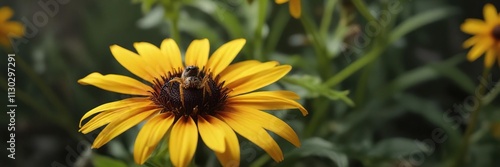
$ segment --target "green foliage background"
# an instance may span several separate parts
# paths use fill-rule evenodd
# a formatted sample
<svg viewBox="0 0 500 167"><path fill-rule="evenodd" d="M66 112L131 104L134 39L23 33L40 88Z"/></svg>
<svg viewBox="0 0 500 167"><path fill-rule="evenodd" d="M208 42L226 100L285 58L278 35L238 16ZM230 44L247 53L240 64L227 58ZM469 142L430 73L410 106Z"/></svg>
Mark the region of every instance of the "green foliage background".
<svg viewBox="0 0 500 167"><path fill-rule="evenodd" d="M7 48L0 51L3 55L16 53L16 95L18 107L16 117L16 161L2 158L1 164L9 166L133 166L132 149L138 127L128 131L102 148L90 151L88 145L99 131L86 135L78 134L78 120L86 112L97 105L128 97L77 84L77 80L96 70L104 74L131 74L115 61L109 50L110 45L117 44L133 51L133 42L145 41L158 45L165 38L175 38L183 52L193 39L209 38L212 51L224 43L236 38L246 38L248 43L234 62L251 59L266 61L274 60L294 66L292 72L279 82L265 88L270 90L285 89L295 91L303 97L300 101L310 113L305 118L297 111L272 112L291 125L301 138L302 147L295 148L284 140L275 136L285 155L284 162L276 163L263 151L247 140L240 140L242 153L241 166L337 166L342 167L377 166L453 166L460 162L457 166L494 166L500 163L500 115L498 66L493 67L490 74L481 79L482 58L469 64L465 58L466 50L461 48L461 43L468 37L458 29L465 18L482 18L482 6L490 1L412 0L302 0L302 19L293 19L288 12L288 4L278 5L268 0L254 0L250 2L242 0L107 0L70 0L65 4L58 3L58 13L47 18L47 24L35 27L37 32L25 42L18 45L18 51ZM461 159L464 131L475 103L477 86L483 83L488 93L481 101L486 104L481 111L465 157ZM33 23L33 15L43 10L38 3L47 1L20 0L0 2L0 6L11 6L15 11L14 21L25 19ZM214 154L200 146L191 166L219 166ZM170 164L166 147L162 144L144 166L166 166ZM0 79L2 93L6 90L6 75ZM9 120L1 118L2 125L7 125ZM8 140L8 136L3 136L2 141ZM8 134L4 128L1 134ZM6 69L6 62L1 67Z"/></svg>

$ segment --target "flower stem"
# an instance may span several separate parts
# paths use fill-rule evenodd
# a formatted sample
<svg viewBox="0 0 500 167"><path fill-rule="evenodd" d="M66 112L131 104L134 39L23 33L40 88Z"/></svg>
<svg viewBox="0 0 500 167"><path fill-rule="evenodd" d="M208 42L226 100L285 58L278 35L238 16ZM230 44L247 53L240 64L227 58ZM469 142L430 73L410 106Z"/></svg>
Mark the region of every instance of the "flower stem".
<svg viewBox="0 0 500 167"><path fill-rule="evenodd" d="M273 51L275 50L280 38L283 34L285 28L286 28L288 21L289 23L290 17L289 12L287 8L280 8L278 12L271 23L269 36L267 38L266 43L263 54L265 55L269 55Z"/></svg>
<svg viewBox="0 0 500 167"><path fill-rule="evenodd" d="M488 83L482 83L480 82L476 90L477 91L475 95L478 102L478 106L472 111L471 116L468 122L467 126L462 143L461 147L460 147L458 155L455 160L455 163L451 166L455 167L466 166L466 157L468 153L471 138L472 134L475 130L478 119L479 113L483 105L483 103L482 99L486 89L486 87ZM490 68L485 68L482 75L482 78L486 78L489 74L490 70Z"/></svg>
<svg viewBox="0 0 500 167"><path fill-rule="evenodd" d="M16 97L26 105L31 108L36 112L43 118L47 119L54 122L55 124L59 125L59 127L67 131L68 134L75 139L79 140L84 139L77 133L77 129L73 128L75 126L72 126L74 122L71 121L70 118L65 117L58 114L54 114L50 109L45 106L41 104L35 99L27 93L20 89L16 89ZM0 87L2 87L2 89L7 90L7 86L6 79L0 76ZM19 60L15 61L19 63Z"/></svg>
<svg viewBox="0 0 500 167"><path fill-rule="evenodd" d="M179 19L182 2L174 1L165 1L164 3L163 1L163 6L166 11L165 14L165 19L166 17L167 21L170 21L170 24L169 24L172 38L178 43L181 43L181 40L179 28Z"/></svg>
<svg viewBox="0 0 500 167"><path fill-rule="evenodd" d="M330 103L328 99L324 98L320 98L318 99L313 101L315 114L311 114L312 116L311 120L309 124L306 128L304 134L306 139L307 138L313 137L314 134L323 123L324 119L326 119L329 110L328 109Z"/></svg>
<svg viewBox="0 0 500 167"><path fill-rule="evenodd" d="M322 36L327 36L328 30L328 29L330 26L332 19L333 14L335 7L336 3L337 5L338 0L330 0L326 2L325 13L323 16L323 17L320 24L320 29L319 31Z"/></svg>
<svg viewBox="0 0 500 167"><path fill-rule="evenodd" d="M24 71L27 76L36 84L47 99L50 102L54 105L61 114L63 114L67 115L67 111L68 111L63 104L58 98L54 92L44 83L41 78L37 76L37 75L31 67L23 60L21 56L16 56L17 63L22 71Z"/></svg>
<svg viewBox="0 0 500 167"><path fill-rule="evenodd" d="M362 0L352 0L352 2L356 7L360 13L367 21L368 22L376 22L376 21L375 17L371 14L366 5Z"/></svg>
<svg viewBox="0 0 500 167"><path fill-rule="evenodd" d="M385 49L385 44L381 43L383 42L378 42L366 55L360 58L350 65L345 68L335 75L327 80L324 84L329 87L332 87L338 84L354 73L377 59Z"/></svg>
<svg viewBox="0 0 500 167"><path fill-rule="evenodd" d="M328 52L326 49L325 44L325 40L321 37L315 24L308 12L303 12L301 18L300 16L300 20L303 26L307 33L311 36L314 49L316 53L316 60L318 63L318 71L323 72L319 74L321 74L321 78L324 79L332 75L333 71L333 67L329 64L330 60L328 57Z"/></svg>
<svg viewBox="0 0 500 167"><path fill-rule="evenodd" d="M172 32L170 33L172 33L172 37L177 43L181 43L180 33L178 25L178 17L172 19L172 23L170 24Z"/></svg>
<svg viewBox="0 0 500 167"><path fill-rule="evenodd" d="M257 26L255 30L254 39L254 58L260 61L265 61L265 58L262 53L263 42L262 35L262 30L266 20L266 15L268 3L268 0L259 0L258 13L258 19Z"/></svg>
<svg viewBox="0 0 500 167"><path fill-rule="evenodd" d="M483 100L482 98L483 105L487 105L491 103L498 95L500 92L500 81L498 81L490 92L484 96Z"/></svg>
<svg viewBox="0 0 500 167"><path fill-rule="evenodd" d="M268 154L264 154L261 156L251 164L250 163L250 167L260 167L265 165L267 161L269 161L271 159L269 155Z"/></svg>

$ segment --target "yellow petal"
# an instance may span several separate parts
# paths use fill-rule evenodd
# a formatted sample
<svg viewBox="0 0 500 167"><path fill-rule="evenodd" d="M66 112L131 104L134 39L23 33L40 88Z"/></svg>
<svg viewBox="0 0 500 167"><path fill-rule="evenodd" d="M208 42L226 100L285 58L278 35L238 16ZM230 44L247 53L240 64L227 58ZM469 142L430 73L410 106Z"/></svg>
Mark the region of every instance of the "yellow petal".
<svg viewBox="0 0 500 167"><path fill-rule="evenodd" d="M1 7L0 10L0 22L2 22L2 23L9 19L13 16L13 11L10 7L4 6L5 7Z"/></svg>
<svg viewBox="0 0 500 167"><path fill-rule="evenodd" d="M5 46L5 47L10 49L12 45L11 45L9 37L0 35L0 45Z"/></svg>
<svg viewBox="0 0 500 167"><path fill-rule="evenodd" d="M299 0L290 0L289 7L290 14L295 18L297 19L300 18L301 14L301 1Z"/></svg>
<svg viewBox="0 0 500 167"><path fill-rule="evenodd" d="M140 95L147 96L151 94L149 91L152 88L132 78L120 75L115 75L113 74L103 75L99 73L95 72L90 74L84 78L78 80L78 83L85 85L92 85L108 91L125 94L136 95Z"/></svg>
<svg viewBox="0 0 500 167"><path fill-rule="evenodd" d="M154 150L159 142L163 137L167 131L168 131L174 120L175 116L171 114L167 113L162 113L164 114L159 114L150 119L142 128L138 134L134 146L134 158L135 162L142 165L148 158Z"/></svg>
<svg viewBox="0 0 500 167"><path fill-rule="evenodd" d="M490 126L491 132L493 137L494 137L498 140L500 140L500 122L492 122Z"/></svg>
<svg viewBox="0 0 500 167"><path fill-rule="evenodd" d="M159 75L155 73L143 59L138 55L137 54L117 45L111 45L110 49L115 59L125 68L132 73L141 78L151 83L153 83L154 78L159 76Z"/></svg>
<svg viewBox="0 0 500 167"><path fill-rule="evenodd" d="M217 116L228 124L233 130L250 141L254 143L268 153L276 162L280 162L284 159L283 154L279 146L269 134L263 128L259 126L255 126L254 122L250 121L245 118L243 120L238 117L232 117L235 115L230 113L233 111L229 111L227 112L221 113Z"/></svg>
<svg viewBox="0 0 500 167"><path fill-rule="evenodd" d="M118 109L107 111L102 112L95 116L82 126L79 130L80 133L86 134L95 130L119 118L120 116L121 115L126 112L125 109L121 108L122 109Z"/></svg>
<svg viewBox="0 0 500 167"><path fill-rule="evenodd" d="M151 106L142 104L138 104L138 105L131 106L105 111L102 112L97 115L91 119L80 128L79 131L84 134L86 134L92 131L109 123L119 119L121 116L130 112L139 111L145 111L153 109L155 107Z"/></svg>
<svg viewBox="0 0 500 167"><path fill-rule="evenodd" d="M198 133L196 125L192 118L189 116L184 116L179 118L173 127L171 133L169 142L169 146L170 158L174 166L183 167L188 165L192 159L196 150L198 139Z"/></svg>
<svg viewBox="0 0 500 167"><path fill-rule="evenodd" d="M294 130L286 123L280 119L272 115L257 109L241 106L232 106L227 109L231 113L227 113L230 117L243 123L244 122L248 123L248 125L259 126L266 129L271 131L290 142L297 147L300 147L300 142L298 137Z"/></svg>
<svg viewBox="0 0 500 167"><path fill-rule="evenodd" d="M488 34L490 33L490 29L488 25L482 20L476 19L466 19L464 23L460 27L463 32L470 34Z"/></svg>
<svg viewBox="0 0 500 167"><path fill-rule="evenodd" d="M229 106L244 106L262 110L272 110L289 109L293 109L297 108L301 111L304 116L308 114L307 110L303 106L297 102L283 96L277 95L272 92L254 92L229 98L227 104Z"/></svg>
<svg viewBox="0 0 500 167"><path fill-rule="evenodd" d="M295 92L284 90L276 90L272 91L264 91L254 92L243 95L237 96L238 97L254 97L259 98L263 97L282 98L296 100L300 99L300 96L295 93Z"/></svg>
<svg viewBox="0 0 500 167"><path fill-rule="evenodd" d="M17 37L19 37L24 35L24 27L21 23L17 22L5 22L2 26L4 32L8 37L12 36Z"/></svg>
<svg viewBox="0 0 500 167"><path fill-rule="evenodd" d="M467 55L467 59L470 61L473 61L480 57L485 51L491 47L492 47L493 43L493 39L489 38L481 38L481 41L480 41L469 51Z"/></svg>
<svg viewBox="0 0 500 167"><path fill-rule="evenodd" d="M464 40L463 46L464 48L468 48L476 44L481 39L480 36L476 35L477 36L474 36L470 38L465 41Z"/></svg>
<svg viewBox="0 0 500 167"><path fill-rule="evenodd" d="M498 24L498 18L497 16L498 14L496 9L495 6L489 3L484 6L483 11L484 18L486 23L492 26L496 26L494 25Z"/></svg>
<svg viewBox="0 0 500 167"><path fill-rule="evenodd" d="M120 134L127 130L143 121L147 118L159 112L159 109L142 110L145 108L141 108L143 109L127 111L129 112L123 114L117 119L109 123L99 134L96 138L92 146L92 148L98 148L105 144Z"/></svg>
<svg viewBox="0 0 500 167"><path fill-rule="evenodd" d="M492 48L487 50L484 62L485 67L490 68L492 67L495 61L495 59L497 55L495 54L495 50Z"/></svg>
<svg viewBox="0 0 500 167"><path fill-rule="evenodd" d="M291 66L287 65L283 65L277 67L260 72L241 78L227 85L232 90L229 94L230 97L236 95L252 91L263 87L273 83L280 79L284 76L291 70Z"/></svg>
<svg viewBox="0 0 500 167"><path fill-rule="evenodd" d="M280 4L282 4L287 2L290 0L275 0L275 3Z"/></svg>
<svg viewBox="0 0 500 167"><path fill-rule="evenodd" d="M213 125L219 127L224 132L225 136L224 142L225 144L225 152L221 153L215 152L216 155L218 159L222 166L227 167L234 167L239 166L240 162L240 148L239 144L238 139L234 131L224 122L215 117L208 115L204 117L206 118L206 120Z"/></svg>
<svg viewBox="0 0 500 167"><path fill-rule="evenodd" d="M112 110L116 110L122 108L133 106L144 106L148 105L152 103L150 99L149 101L149 98L135 97L137 98L129 98L117 101L106 103L94 108L86 113L82 117L79 124L79 127L81 127L81 124L83 120L93 115L103 111Z"/></svg>
<svg viewBox="0 0 500 167"><path fill-rule="evenodd" d="M142 58L151 68L158 76L160 75L165 76L167 73L171 68L171 67L166 56L163 56L163 55L160 49L152 44L145 42L138 42L133 44L139 54Z"/></svg>
<svg viewBox="0 0 500 167"><path fill-rule="evenodd" d="M201 68L205 66L208 59L208 56L210 47L208 39L203 39L199 40L193 40L187 49L185 57L185 62L186 66L194 65L200 68Z"/></svg>
<svg viewBox="0 0 500 167"><path fill-rule="evenodd" d="M243 61L236 63L232 64L225 68L220 74L221 76L227 74L227 73L231 73L232 71L237 70L244 67L251 67L255 65L260 64L260 62L256 60L245 60L247 61Z"/></svg>
<svg viewBox="0 0 500 167"><path fill-rule="evenodd" d="M271 62L253 64L255 63L248 63L238 68L234 69L230 71L226 70L222 72L220 76L222 81L225 81L225 85L227 85L244 77L258 73L267 70L271 69L277 66L279 63L275 61L269 61Z"/></svg>
<svg viewBox="0 0 500 167"><path fill-rule="evenodd" d="M219 127L216 125L214 125L209 122L202 117L204 116L198 116L198 130L202 139L207 146L211 149L216 152L221 153L225 152L225 134L223 130Z"/></svg>
<svg viewBox="0 0 500 167"><path fill-rule="evenodd" d="M234 59L241 50L243 47L246 41L245 39L236 39L225 44L220 47L213 53L211 57L207 63L207 70L210 70L215 77L217 75L226 68Z"/></svg>
<svg viewBox="0 0 500 167"><path fill-rule="evenodd" d="M167 62L164 63L169 63L171 68L176 69L183 68L181 53L178 46L174 40L172 39L165 39L161 44L161 50L163 54L163 55L167 57ZM169 71L173 69L168 69Z"/></svg>

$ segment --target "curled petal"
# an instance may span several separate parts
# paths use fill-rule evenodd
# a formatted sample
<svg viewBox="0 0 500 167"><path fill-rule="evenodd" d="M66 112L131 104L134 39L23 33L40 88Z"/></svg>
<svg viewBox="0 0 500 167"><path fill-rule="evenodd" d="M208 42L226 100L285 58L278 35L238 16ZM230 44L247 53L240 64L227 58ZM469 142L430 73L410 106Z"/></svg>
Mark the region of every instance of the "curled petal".
<svg viewBox="0 0 500 167"><path fill-rule="evenodd" d="M113 74L103 75L99 73L95 72L77 81L79 83L85 85L92 85L108 91L125 94L134 95L141 95L146 96L151 94L148 91L152 88L132 78L126 76L120 75L115 75Z"/></svg>

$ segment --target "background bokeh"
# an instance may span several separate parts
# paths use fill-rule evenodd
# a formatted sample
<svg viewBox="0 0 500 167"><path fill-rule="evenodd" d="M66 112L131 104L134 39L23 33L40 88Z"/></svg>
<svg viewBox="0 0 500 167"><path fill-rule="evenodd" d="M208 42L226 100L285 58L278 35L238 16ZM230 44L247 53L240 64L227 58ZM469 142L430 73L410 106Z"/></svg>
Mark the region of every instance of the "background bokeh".
<svg viewBox="0 0 500 167"><path fill-rule="evenodd" d="M329 18L330 26L322 26L329 0L302 0L303 19L293 19L288 12L288 5L278 5L268 0L265 12L259 10L259 0L250 3L245 0L178 0L182 6L179 11L164 5L171 1L139 0L86 0L0 0L0 6L10 6L16 12L12 19L26 24L26 34L18 46L0 49L0 54L5 56L0 67L6 69L7 53L16 53L16 161L8 159L6 149L8 116L4 114L0 119L2 143L0 166L133 166L132 147L139 128L133 128L100 149L89 151L89 144L98 132L85 135L78 132L78 122L83 114L98 105L128 97L89 86L78 85L77 80L93 72L132 75L115 61L109 50L110 45L117 44L133 51L133 42L144 41L159 45L164 38L172 38L172 12L178 12L180 36L179 46L183 52L193 39L209 38L212 50L226 42L236 38L246 38L248 43L234 62L251 59L264 61L273 60L294 66L292 71L285 79L265 89L291 89L303 97L300 102L308 109L309 115L303 118L298 111L286 111L274 113L292 126L300 136L303 147L297 148L275 136L285 155L285 162L275 163L262 150L246 140L240 140L242 151L242 166L403 166L448 166L454 161L470 111L468 106L480 79L483 63L482 58L474 62L467 62L465 58L466 51L461 45L469 36L460 31L460 24L467 18L482 18L483 5L490 2L500 9L500 2L468 0L370 0L364 1L372 12L389 22L386 26L376 27L380 32L360 40L369 31L368 22L349 0L339 0ZM465 166L495 166L500 163L500 100L496 98L482 110ZM357 71L329 86L323 85L345 68L372 54L380 54ZM195 163L199 166L219 166L212 152L198 151ZM417 16L432 13L406 25L409 32L391 42L397 28ZM494 66L488 79L488 90L492 90L499 79L499 66ZM52 16L39 5L54 1L57 5ZM385 17L379 14L389 10L395 3L400 10ZM323 44L318 44L312 31L325 40ZM1 92L6 97L6 82L2 81ZM37 17L37 12L47 12L46 19ZM263 13L265 21L259 28L259 17ZM153 166L165 161L160 159L146 165ZM256 35L261 30L262 36ZM5 80L6 72L1 79Z"/></svg>

